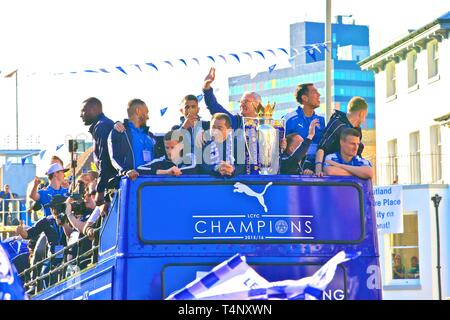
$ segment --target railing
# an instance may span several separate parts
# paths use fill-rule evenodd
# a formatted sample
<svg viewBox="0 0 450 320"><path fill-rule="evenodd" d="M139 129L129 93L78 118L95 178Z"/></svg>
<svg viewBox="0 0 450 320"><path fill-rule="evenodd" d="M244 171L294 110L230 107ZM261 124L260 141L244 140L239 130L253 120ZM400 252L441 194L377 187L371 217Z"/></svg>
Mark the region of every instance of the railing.
<svg viewBox="0 0 450 320"><path fill-rule="evenodd" d="M89 240L87 236L82 237L77 241L67 246L48 257L36 263L32 266L21 273L20 276L24 283L25 290L31 298L45 290L62 282L78 275L83 271L95 265L98 260L99 236L99 232L101 228L97 228L94 233L95 235L93 240ZM67 261L64 261L59 264L54 266L53 264L55 260L60 260L56 257L63 255L63 260L70 256L69 250L77 247L79 250L81 242L86 241L92 241L92 247L87 251L80 254L77 252L76 256ZM44 274L39 275L43 266L49 266L49 271ZM75 267L75 273L66 275L68 269ZM90 263L83 265L87 260L90 257Z"/></svg>
<svg viewBox="0 0 450 320"><path fill-rule="evenodd" d="M414 184L441 183L449 183L448 178L444 177L443 172L444 165L448 162L448 156L445 154L414 154L410 155L399 155L387 157L378 157L373 165L376 166L377 176L377 185L401 184L405 185Z"/></svg>
<svg viewBox="0 0 450 320"><path fill-rule="evenodd" d="M26 199L18 198L13 199L0 199L0 240L4 234L7 236L11 233L14 233L17 226L22 219L27 226L31 225L36 222L31 212L25 209L21 211L21 204L25 204ZM17 223L13 223L15 218Z"/></svg>

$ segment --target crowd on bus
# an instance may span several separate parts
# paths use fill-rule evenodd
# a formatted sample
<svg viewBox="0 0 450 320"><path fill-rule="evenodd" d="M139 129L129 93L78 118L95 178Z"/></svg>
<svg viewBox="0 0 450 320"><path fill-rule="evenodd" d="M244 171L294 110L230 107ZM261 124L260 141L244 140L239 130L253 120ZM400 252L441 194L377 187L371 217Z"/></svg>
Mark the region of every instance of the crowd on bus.
<svg viewBox="0 0 450 320"><path fill-rule="evenodd" d="M35 206L42 206L45 216L31 227L21 224L16 228L20 238L27 242L29 252L18 254L16 258L22 270L42 259L46 250L57 255L36 274L45 274L49 269L91 248L96 229L101 223L100 217L105 216L111 203L113 191L124 176L134 181L141 175L151 174L173 176L192 174L207 174L224 178L247 174L248 158L246 144L245 121L249 118L257 118L257 107L262 104L260 95L255 92L245 92L241 97L239 114L232 114L217 101L212 86L215 76L215 69L211 68L203 84L204 101L211 115L209 120L199 119L200 110L198 98L194 95L187 95L182 99L180 123L171 126L161 139L152 133L147 125L149 110L145 102L139 99L130 100L127 107L128 118L123 121L114 122L104 114L101 101L93 96L82 102L80 118L88 126L94 142L94 158L98 171L85 173L70 185L64 174L67 170L59 158L53 157L47 171L48 185L44 187L37 176L29 196L35 201ZM368 105L362 97L352 97L345 113L336 109L326 126L324 118L314 112L320 105L320 95L313 82L297 85L294 96L299 105L295 111L284 115L285 131L277 144L280 159L279 174L296 175L353 175L363 179L370 179L373 175L371 164L361 156L363 150L361 125L367 116ZM61 252L67 245L84 236L85 248L77 247Z"/></svg>

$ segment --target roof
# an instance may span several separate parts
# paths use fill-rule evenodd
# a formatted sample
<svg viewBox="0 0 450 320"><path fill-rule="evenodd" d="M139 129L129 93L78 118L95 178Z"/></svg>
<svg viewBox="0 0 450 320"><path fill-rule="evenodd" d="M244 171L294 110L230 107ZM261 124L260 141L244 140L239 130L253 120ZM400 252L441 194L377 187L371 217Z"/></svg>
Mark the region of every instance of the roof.
<svg viewBox="0 0 450 320"><path fill-rule="evenodd" d="M440 117L434 119L434 121L441 122L441 126L442 125L450 127L450 112Z"/></svg>
<svg viewBox="0 0 450 320"><path fill-rule="evenodd" d="M406 42L414 41L422 41L431 35L442 36L440 37L448 38L448 33L450 29L450 10L448 12L436 19L422 27L418 29L414 30L410 30L408 34L395 41L395 42L374 54L364 59L358 63L362 69L370 69L376 63L381 61L378 60L383 60L383 55L385 60L391 57L389 56L395 53L406 49L408 49L404 46ZM390 52L390 55L386 55L386 54Z"/></svg>

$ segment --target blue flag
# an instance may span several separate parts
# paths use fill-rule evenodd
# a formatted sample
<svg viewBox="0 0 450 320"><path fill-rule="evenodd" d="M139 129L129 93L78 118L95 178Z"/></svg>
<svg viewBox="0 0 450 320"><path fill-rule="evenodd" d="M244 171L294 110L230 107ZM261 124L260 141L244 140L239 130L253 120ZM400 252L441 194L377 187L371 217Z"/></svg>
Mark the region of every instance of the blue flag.
<svg viewBox="0 0 450 320"><path fill-rule="evenodd" d="M269 73L273 73L271 72L276 68L276 64L269 66Z"/></svg>
<svg viewBox="0 0 450 320"><path fill-rule="evenodd" d="M126 75L127 75L127 72L120 66L116 66L116 70L117 69Z"/></svg>
<svg viewBox="0 0 450 320"><path fill-rule="evenodd" d="M59 144L61 145L57 145L56 150L57 151L65 145L63 144Z"/></svg>
<svg viewBox="0 0 450 320"><path fill-rule="evenodd" d="M39 154L40 160L42 160L46 152L46 150L42 150L42 152L41 150Z"/></svg>
<svg viewBox="0 0 450 320"><path fill-rule="evenodd" d="M25 290L13 264L11 262L7 251L4 247L0 240L0 300L24 300L28 299Z"/></svg>
<svg viewBox="0 0 450 320"><path fill-rule="evenodd" d="M168 108L169 107L167 107L160 109L161 118L163 115L164 117L164 115L166 112Z"/></svg>
<svg viewBox="0 0 450 320"><path fill-rule="evenodd" d="M152 63L145 63L149 66L152 67L157 71L159 71L156 65Z"/></svg>
<svg viewBox="0 0 450 320"><path fill-rule="evenodd" d="M244 256L237 254L213 268L213 269L202 277L195 280L190 283L183 288L173 293L166 298L168 300L189 300L198 299L221 300L250 300L289 299L306 300L321 299L324 290L333 279L338 265L346 261L357 258L361 253L351 254L347 254L343 251L341 251L324 264L319 270L309 277L303 278L296 280L286 280L275 282L269 282L248 265Z"/></svg>

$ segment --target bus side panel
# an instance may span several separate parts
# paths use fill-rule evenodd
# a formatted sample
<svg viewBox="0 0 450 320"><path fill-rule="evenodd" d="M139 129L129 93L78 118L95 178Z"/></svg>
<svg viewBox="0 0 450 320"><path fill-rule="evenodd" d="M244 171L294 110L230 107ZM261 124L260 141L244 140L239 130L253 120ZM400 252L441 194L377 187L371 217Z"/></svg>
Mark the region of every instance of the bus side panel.
<svg viewBox="0 0 450 320"><path fill-rule="evenodd" d="M127 259L127 270L134 270L127 273L126 280L128 284L126 293L127 299L164 299L173 292L182 288L198 277L209 271L218 264L229 258L227 255L222 257L135 257ZM381 298L381 288L379 280L379 271L376 258L368 257L358 257L339 266L333 279L324 292L322 299L327 300L361 299L368 300L376 300ZM270 282L286 280L296 280L313 275L327 260L323 258L273 257L249 257L246 262L263 277Z"/></svg>

